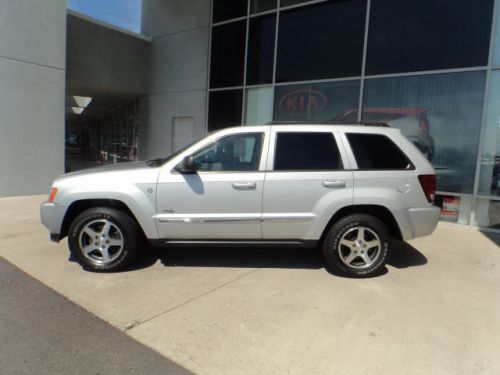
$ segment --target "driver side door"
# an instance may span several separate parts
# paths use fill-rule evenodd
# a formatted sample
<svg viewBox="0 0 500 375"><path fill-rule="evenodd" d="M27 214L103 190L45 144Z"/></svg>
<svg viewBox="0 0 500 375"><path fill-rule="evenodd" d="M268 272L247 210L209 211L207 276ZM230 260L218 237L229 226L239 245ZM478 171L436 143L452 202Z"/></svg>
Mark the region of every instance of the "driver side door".
<svg viewBox="0 0 500 375"><path fill-rule="evenodd" d="M236 134L223 135L207 145L191 153L198 167L195 173L181 173L175 169L163 169L160 173L157 190L157 213L156 217L159 234L161 239L188 240L245 239L262 239L261 223L265 157L267 155L268 131L256 132L243 131Z"/></svg>

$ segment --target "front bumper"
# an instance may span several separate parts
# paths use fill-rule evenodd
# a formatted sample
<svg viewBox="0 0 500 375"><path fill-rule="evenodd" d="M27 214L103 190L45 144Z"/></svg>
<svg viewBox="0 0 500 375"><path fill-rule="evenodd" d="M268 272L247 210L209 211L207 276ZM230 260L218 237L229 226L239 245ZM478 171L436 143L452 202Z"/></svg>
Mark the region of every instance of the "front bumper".
<svg viewBox="0 0 500 375"><path fill-rule="evenodd" d="M41 222L44 226L48 228L50 232L50 238L52 241L59 242L62 236L61 235L62 224L68 207L68 205L62 204L52 203L47 201L42 204L40 210Z"/></svg>
<svg viewBox="0 0 500 375"><path fill-rule="evenodd" d="M410 224L412 228L412 238L420 237L425 236L432 234L436 227L440 217L441 211L440 207L434 206L423 208L412 208L408 209L408 216Z"/></svg>

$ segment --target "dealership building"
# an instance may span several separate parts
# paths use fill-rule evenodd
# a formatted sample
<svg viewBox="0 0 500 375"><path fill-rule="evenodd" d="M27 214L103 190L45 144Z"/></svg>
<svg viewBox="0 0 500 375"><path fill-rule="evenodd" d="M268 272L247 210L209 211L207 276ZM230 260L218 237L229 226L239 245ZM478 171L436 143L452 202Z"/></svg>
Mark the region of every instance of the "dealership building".
<svg viewBox="0 0 500 375"><path fill-rule="evenodd" d="M165 156L211 131L231 126L262 124L272 121L381 121L401 129L430 159L438 174L436 204L443 207L442 220L500 231L500 4L500 0L410 0L142 0L142 33L133 33L69 10L65 0L15 0L0 3L0 197L46 193L55 177L63 173L89 166Z"/></svg>

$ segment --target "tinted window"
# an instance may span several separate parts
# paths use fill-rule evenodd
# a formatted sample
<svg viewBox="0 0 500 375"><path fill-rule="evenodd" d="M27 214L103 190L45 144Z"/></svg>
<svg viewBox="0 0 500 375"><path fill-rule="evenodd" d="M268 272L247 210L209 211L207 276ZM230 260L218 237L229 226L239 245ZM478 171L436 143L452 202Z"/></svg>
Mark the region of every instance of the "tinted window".
<svg viewBox="0 0 500 375"><path fill-rule="evenodd" d="M267 15L250 19L247 58L247 84L251 85L253 84L272 83L274 52L275 30L276 15Z"/></svg>
<svg viewBox="0 0 500 375"><path fill-rule="evenodd" d="M489 38L493 5L493 0L477 0L472 2L468 0L426 0L412 1L390 0L376 0L371 2L371 8L366 73L375 74L479 66L486 65L488 60Z"/></svg>
<svg viewBox="0 0 500 375"><path fill-rule="evenodd" d="M251 0L250 11L252 13L262 12L276 8L277 0Z"/></svg>
<svg viewBox="0 0 500 375"><path fill-rule="evenodd" d="M262 133L248 133L228 136L224 137L205 147L194 155L194 161L200 165L199 170L204 171L258 171L260 159L262 142Z"/></svg>
<svg viewBox="0 0 500 375"><path fill-rule="evenodd" d="M296 81L351 76L360 76L361 68L366 8L366 0L359 0L341 1L337 0L283 11L280 15L279 26L277 68L276 78L278 82Z"/></svg>
<svg viewBox="0 0 500 375"><path fill-rule="evenodd" d="M242 115L242 100L243 90L229 90L227 91L218 91L210 92L209 105L209 117L208 130L215 130L233 126L241 125Z"/></svg>
<svg viewBox="0 0 500 375"><path fill-rule="evenodd" d="M274 166L274 170L333 170L342 169L342 163L340 159L339 151L334 137L332 133L323 133L279 132L277 136Z"/></svg>
<svg viewBox="0 0 500 375"><path fill-rule="evenodd" d="M379 169L383 170L392 169L410 169L412 166L408 159L393 141L384 135L372 134L356 134L352 133L347 135L350 144L358 165L358 169L362 169L366 170L373 169Z"/></svg>
<svg viewBox="0 0 500 375"><path fill-rule="evenodd" d="M243 76L245 48L246 20L212 27L211 63L210 82L210 87L220 87L239 86L243 84Z"/></svg>
<svg viewBox="0 0 500 375"><path fill-rule="evenodd" d="M247 13L247 0L214 0L213 11L213 22L219 22L230 19L245 16Z"/></svg>
<svg viewBox="0 0 500 375"><path fill-rule="evenodd" d="M282 7L289 6L297 4L308 1L310 0L281 0L280 2L280 6Z"/></svg>

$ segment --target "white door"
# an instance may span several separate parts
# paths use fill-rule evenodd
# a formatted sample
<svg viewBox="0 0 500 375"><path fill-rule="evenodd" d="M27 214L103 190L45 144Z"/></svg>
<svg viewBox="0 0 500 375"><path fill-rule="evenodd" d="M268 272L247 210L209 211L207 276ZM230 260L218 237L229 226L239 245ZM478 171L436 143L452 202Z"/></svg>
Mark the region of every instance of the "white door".
<svg viewBox="0 0 500 375"><path fill-rule="evenodd" d="M323 228L326 223L337 210L344 206L351 205L353 197L353 172L348 169L343 161L348 159L338 146L341 142L335 134L322 129L318 131L298 132L289 127L280 127L276 126L272 132L270 154L264 186L263 209L263 239L268 240L288 239L301 240L317 240L321 234L318 228Z"/></svg>
<svg viewBox="0 0 500 375"><path fill-rule="evenodd" d="M266 138L266 132L244 132L239 134L225 135L191 154L198 165L197 173L182 173L164 168L159 175L157 202L157 223L160 237L164 239L234 239L258 239L262 237L261 231L262 199L265 161L262 157Z"/></svg>
<svg viewBox="0 0 500 375"><path fill-rule="evenodd" d="M173 117L172 128L172 153L177 151L183 147L189 144L195 140L195 124L194 117Z"/></svg>

